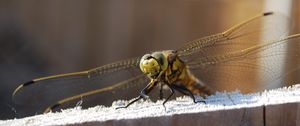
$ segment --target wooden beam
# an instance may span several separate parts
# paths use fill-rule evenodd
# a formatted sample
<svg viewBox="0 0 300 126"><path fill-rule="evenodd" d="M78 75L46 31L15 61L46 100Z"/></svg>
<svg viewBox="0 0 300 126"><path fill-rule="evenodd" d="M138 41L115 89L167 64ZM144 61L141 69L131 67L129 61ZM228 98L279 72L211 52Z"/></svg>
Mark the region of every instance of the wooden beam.
<svg viewBox="0 0 300 126"><path fill-rule="evenodd" d="M106 126L128 125L133 126L150 126L154 125L157 126L208 125L212 126L227 125L240 125L265 126L300 125L300 107L298 107L300 102L300 85L295 85L290 87L250 94L242 94L238 92L224 93L217 93L205 99L206 103L193 103L189 97L181 97L171 101L166 104L166 110L162 105L162 100L155 103L148 100L139 102L125 109L120 109L116 110L115 108L129 101L117 101L110 107L97 106L92 108L86 109L74 108L72 109L62 110L62 112L51 113L19 119L0 121L0 125L68 125L91 126L101 125Z"/></svg>

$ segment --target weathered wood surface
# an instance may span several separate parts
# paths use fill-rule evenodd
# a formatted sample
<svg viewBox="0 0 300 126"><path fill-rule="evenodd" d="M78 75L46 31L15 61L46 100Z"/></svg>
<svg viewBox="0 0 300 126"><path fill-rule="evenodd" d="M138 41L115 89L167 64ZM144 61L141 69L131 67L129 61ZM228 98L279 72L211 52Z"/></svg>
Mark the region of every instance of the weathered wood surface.
<svg viewBox="0 0 300 126"><path fill-rule="evenodd" d="M186 97L181 98L171 101L166 104L166 111L162 106L160 101L155 103L148 101L142 101L126 109L119 109L117 110L114 108L125 102L123 101L116 102L113 106L108 108L99 106L84 110L78 109L78 108L66 110L56 113L52 113L19 119L3 121L0 121L0 125L72 125L93 126L97 126L101 125L106 126L117 126L121 125L140 126L140 125L147 126L180 126L184 125L189 126L193 125L228 126L242 125L243 126L287 126L300 125L300 112L299 108L300 100L300 85L295 85L295 86L268 91L260 93L250 94L241 94L237 92L227 93L218 93L209 97L205 100L207 104L201 103L194 104L190 98Z"/></svg>

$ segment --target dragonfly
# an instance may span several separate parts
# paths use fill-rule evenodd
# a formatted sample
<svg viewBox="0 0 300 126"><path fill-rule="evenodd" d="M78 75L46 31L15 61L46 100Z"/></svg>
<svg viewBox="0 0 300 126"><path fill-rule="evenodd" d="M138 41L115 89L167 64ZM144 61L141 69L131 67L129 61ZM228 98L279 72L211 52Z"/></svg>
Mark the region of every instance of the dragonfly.
<svg viewBox="0 0 300 126"><path fill-rule="evenodd" d="M274 12L264 12L256 15L238 24L231 27L226 31L194 40L189 42L175 50L170 50L156 51L145 55L141 57L133 58L112 63L88 70L79 72L69 73L43 77L32 80L19 85L14 91L12 95L14 101L22 101L22 103L29 104L35 102L43 104L47 106L44 112L48 112L56 109L76 101L90 97L97 96L95 99L99 101L105 102L105 99L109 99L108 95L113 95L114 98L135 98L126 105L117 108L126 108L141 99L148 98L151 92L157 92L160 99L164 99L163 106L177 91L181 94L190 96L194 103L204 102L195 100L195 95L199 95L205 97L211 95L216 91L213 83L219 76L224 77L218 83L228 84L239 83L236 85L249 81L254 78L263 82L266 80L275 80L290 72L297 70L297 67L290 68L284 74L280 73L271 66L283 59L279 57L289 54L284 48L289 44L299 45L300 34L287 35L286 27L281 27L282 22L285 22L287 18L283 18ZM251 74L251 72L259 70L265 73L261 78ZM245 77L236 77L235 71L250 73ZM293 58L300 58L296 49L292 50ZM219 74L214 70L223 68L223 73ZM260 62L261 59L266 60L272 59L274 61ZM165 89L170 90L165 98ZM261 36L272 32L272 34L267 36ZM68 90L74 90L75 92L71 92Z"/></svg>

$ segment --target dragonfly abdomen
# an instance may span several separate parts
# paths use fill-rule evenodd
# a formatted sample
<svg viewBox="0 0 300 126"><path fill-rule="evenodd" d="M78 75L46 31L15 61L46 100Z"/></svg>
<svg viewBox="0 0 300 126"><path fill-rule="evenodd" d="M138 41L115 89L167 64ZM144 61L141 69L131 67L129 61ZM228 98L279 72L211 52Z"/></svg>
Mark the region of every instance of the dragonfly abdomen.
<svg viewBox="0 0 300 126"><path fill-rule="evenodd" d="M212 95L215 91L211 89L211 88L200 81L187 69L186 70L185 69L183 73L182 71L181 81L180 79L182 85L189 90L194 94L202 96L207 96Z"/></svg>

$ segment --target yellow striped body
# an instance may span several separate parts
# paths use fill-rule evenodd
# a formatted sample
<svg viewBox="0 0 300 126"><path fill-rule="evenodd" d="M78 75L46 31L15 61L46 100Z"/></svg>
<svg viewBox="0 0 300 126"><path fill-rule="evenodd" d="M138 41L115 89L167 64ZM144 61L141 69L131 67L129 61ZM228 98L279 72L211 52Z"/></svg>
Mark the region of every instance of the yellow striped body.
<svg viewBox="0 0 300 126"><path fill-rule="evenodd" d="M205 85L201 83L200 82L191 72L187 67L187 66L178 56L176 51L171 50L167 50L165 51L155 52L151 54L147 54L141 59L140 63L140 67L143 73L144 72L153 81L158 80L156 81L163 82L163 84L174 85L182 86L186 88L192 92L194 94L200 95L203 96L210 95L214 92L213 91Z"/></svg>

